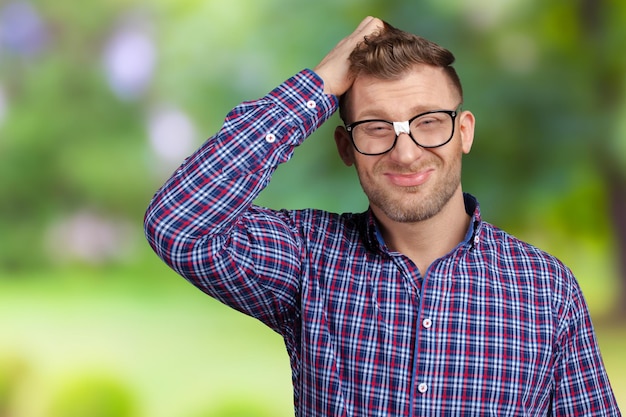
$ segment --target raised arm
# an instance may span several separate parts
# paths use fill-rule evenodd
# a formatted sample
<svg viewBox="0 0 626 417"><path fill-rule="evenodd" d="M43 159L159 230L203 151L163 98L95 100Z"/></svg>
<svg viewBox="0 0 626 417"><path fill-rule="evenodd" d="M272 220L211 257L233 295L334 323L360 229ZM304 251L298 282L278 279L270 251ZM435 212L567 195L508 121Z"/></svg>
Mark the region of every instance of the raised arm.
<svg viewBox="0 0 626 417"><path fill-rule="evenodd" d="M222 128L182 164L176 172L153 197L145 215L145 233L150 244L159 257L177 272L205 292L231 306L254 316L268 320L271 306L269 300L274 284L289 288L288 293L296 291L298 241L291 228L280 214L254 208L252 202L267 184L277 165L288 160L297 146L336 110L336 99L323 93L321 79L308 69L299 73L259 100L243 103L229 113ZM258 273L260 263L266 265L266 275L274 282L265 281ZM261 245L279 245L281 250L263 251ZM253 294L242 290L263 283ZM293 299L284 299L282 303L292 303Z"/></svg>
<svg viewBox="0 0 626 417"><path fill-rule="evenodd" d="M148 241L157 254L171 267L205 292L238 309L255 316L275 326L275 312L295 302L298 286L300 251L299 239L287 214L254 208L251 203L268 183L276 167L290 158L298 145L330 117L337 107L336 95L344 93L351 84L348 67L348 55L369 31L374 30L377 19L368 18L361 23L356 31L338 44L313 71L304 69L259 100L242 103L228 114L221 129L183 163L152 199L145 216L145 230Z"/></svg>

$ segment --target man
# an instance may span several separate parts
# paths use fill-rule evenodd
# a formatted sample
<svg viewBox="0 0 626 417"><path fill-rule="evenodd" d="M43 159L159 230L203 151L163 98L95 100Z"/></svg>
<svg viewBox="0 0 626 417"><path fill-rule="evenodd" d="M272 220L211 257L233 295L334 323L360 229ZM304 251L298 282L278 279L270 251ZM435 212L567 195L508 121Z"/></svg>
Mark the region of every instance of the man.
<svg viewBox="0 0 626 417"><path fill-rule="evenodd" d="M258 101L243 103L228 114L222 129L191 156L157 193L146 214L146 234L153 248L172 268L208 294L245 313L259 319L283 336L291 359L296 416L571 416L613 416L620 415L602 362L585 302L572 273L556 259L483 221L475 198L461 191L461 156L471 151L475 116L461 109L462 91L451 53L437 45L368 17L330 52L315 69L300 72ZM346 125L335 129L335 140L343 162L354 165L371 207L365 213L340 215L312 209L275 211L251 205L278 165L290 158L295 148L339 108Z"/></svg>

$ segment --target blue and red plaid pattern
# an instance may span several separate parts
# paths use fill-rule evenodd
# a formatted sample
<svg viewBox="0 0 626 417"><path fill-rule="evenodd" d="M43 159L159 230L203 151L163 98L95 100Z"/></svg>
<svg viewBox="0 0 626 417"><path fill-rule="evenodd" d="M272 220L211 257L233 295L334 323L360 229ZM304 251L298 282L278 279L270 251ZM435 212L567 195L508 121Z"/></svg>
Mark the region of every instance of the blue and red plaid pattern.
<svg viewBox="0 0 626 417"><path fill-rule="evenodd" d="M155 195L145 217L146 234L152 247L164 261L201 290L232 307L261 320L284 337L292 366L296 416L304 417L349 416L620 416L598 349L585 301L571 271L555 258L482 221L476 199L466 194L466 207L473 220L465 240L450 253L434 262L423 276L409 259L388 249L379 238L372 212L339 215L317 210L272 210L253 206L253 201L267 184L276 167L290 158L295 148L337 110L336 97L323 95L322 82L311 70L304 70L258 101L245 102L229 113L221 130L192 155Z"/></svg>

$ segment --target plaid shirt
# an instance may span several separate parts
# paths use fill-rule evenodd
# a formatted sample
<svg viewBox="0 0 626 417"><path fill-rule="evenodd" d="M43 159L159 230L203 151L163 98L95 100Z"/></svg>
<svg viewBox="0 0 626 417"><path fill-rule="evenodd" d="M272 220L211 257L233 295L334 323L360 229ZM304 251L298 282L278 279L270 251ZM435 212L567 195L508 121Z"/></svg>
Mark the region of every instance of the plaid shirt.
<svg viewBox="0 0 626 417"><path fill-rule="evenodd" d="M146 214L146 233L152 247L165 262L207 294L267 324L284 337L292 366L296 415L303 417L428 416L616 416L620 414L605 372L583 296L571 272L555 258L482 221L476 200L466 194L467 212L474 217L465 240L445 256L435 261L423 276L407 257L389 250L381 240L371 212L338 215L318 210L274 211L252 205L278 165L290 158L295 148L337 109L337 98L323 94L322 82L311 70L304 70L258 101L242 103L228 115L221 130L188 159L155 195Z"/></svg>

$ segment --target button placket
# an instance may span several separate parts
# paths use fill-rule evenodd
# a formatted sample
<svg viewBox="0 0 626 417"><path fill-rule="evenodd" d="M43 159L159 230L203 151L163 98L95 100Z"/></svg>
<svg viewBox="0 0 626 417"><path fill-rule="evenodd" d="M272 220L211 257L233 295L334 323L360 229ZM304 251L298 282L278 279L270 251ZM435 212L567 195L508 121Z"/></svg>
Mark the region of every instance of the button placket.
<svg viewBox="0 0 626 417"><path fill-rule="evenodd" d="M426 317L421 320L421 327L426 330L430 330L433 325L433 321L430 317ZM429 390L429 386L426 382L422 382L417 385L417 389L418 393L424 395Z"/></svg>

